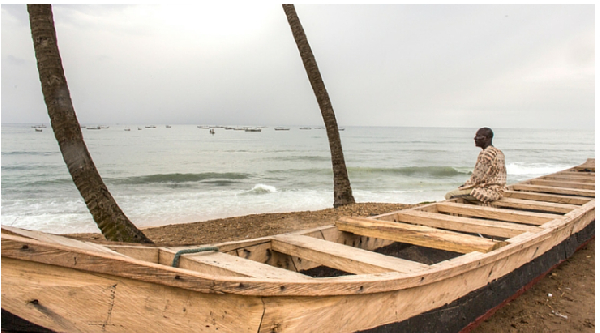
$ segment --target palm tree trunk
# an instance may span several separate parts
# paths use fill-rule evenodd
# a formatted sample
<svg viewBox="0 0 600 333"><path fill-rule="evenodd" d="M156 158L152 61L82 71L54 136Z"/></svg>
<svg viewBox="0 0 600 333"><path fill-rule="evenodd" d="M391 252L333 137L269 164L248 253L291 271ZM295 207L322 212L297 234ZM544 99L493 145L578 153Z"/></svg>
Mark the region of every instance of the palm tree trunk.
<svg viewBox="0 0 600 333"><path fill-rule="evenodd" d="M355 203L348 175L343 153L342 146L337 123L332 105L313 54L293 4L283 4L282 6L287 18L289 24L310 82L318 102L324 122L330 145L330 150L334 176L334 207Z"/></svg>
<svg viewBox="0 0 600 333"><path fill-rule="evenodd" d="M146 236L131 223L117 204L105 185L94 164L85 144L79 123L76 116L68 88L57 43L55 28L51 5L27 5L30 18L30 24L41 85L44 98L55 136L68 169L75 184L102 233L108 240L124 242L153 243Z"/></svg>

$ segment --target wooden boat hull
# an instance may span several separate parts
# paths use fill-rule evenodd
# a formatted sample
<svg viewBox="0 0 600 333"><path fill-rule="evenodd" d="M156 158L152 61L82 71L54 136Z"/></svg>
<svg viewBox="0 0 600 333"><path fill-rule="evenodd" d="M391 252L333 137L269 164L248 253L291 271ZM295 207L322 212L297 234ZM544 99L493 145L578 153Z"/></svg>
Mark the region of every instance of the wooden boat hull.
<svg viewBox="0 0 600 333"><path fill-rule="evenodd" d="M495 307L572 254L577 247L595 236L595 192L589 188L565 187L563 183L543 184L534 180L514 185L506 199L494 207L484 207L453 202L434 203L412 210L389 213L371 219L350 218L341 220L337 225L259 239L218 244L219 252L182 256L179 268L168 267L179 248L157 248L118 246L103 247L33 232L4 228L2 236L2 309L33 323L56 332L191 332L354 332L458 332ZM446 255L431 265L403 258L400 249L396 256L375 253L395 246L399 249L424 248L419 245L434 247ZM586 174L577 172L576 177L593 178L588 162ZM327 277L312 277L329 270L341 272ZM558 177L572 177L559 172Z"/></svg>

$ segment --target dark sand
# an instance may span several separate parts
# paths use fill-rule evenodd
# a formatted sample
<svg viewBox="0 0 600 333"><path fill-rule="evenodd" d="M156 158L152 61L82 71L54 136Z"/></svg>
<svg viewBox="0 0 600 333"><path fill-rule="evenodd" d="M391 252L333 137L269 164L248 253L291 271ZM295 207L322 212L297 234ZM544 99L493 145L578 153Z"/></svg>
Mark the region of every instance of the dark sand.
<svg viewBox="0 0 600 333"><path fill-rule="evenodd" d="M592 241L547 275L537 284L506 306L500 309L478 327L470 332L476 333L501 332L595 332L595 240ZM412 207L416 205L375 203L361 203L334 209L285 213L265 213L200 222L170 225L145 229L144 233L159 246L198 245L244 239L248 239L334 224L339 216L372 216ZM79 239L103 243L108 242L99 234L69 235Z"/></svg>

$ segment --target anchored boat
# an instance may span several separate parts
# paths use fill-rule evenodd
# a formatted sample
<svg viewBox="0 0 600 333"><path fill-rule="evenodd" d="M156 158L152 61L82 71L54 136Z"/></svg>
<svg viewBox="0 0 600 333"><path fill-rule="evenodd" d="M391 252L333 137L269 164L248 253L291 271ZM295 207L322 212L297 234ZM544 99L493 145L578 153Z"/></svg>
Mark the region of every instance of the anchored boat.
<svg viewBox="0 0 600 333"><path fill-rule="evenodd" d="M15 321L20 318L49 330L63 332L245 332L456 332L466 330L488 312L527 287L595 236L595 159L589 159L585 164L549 175L511 185L503 198L490 207L454 200L438 202L369 218L343 217L334 225L274 236L195 247L156 247L129 245L101 245L33 231L2 226L2 315Z"/></svg>

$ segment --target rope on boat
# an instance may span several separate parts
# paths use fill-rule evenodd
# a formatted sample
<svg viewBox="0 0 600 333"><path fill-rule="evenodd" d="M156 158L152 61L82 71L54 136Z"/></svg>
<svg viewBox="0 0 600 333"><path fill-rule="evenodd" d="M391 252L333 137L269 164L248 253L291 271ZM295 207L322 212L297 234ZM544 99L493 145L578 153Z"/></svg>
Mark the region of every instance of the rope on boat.
<svg viewBox="0 0 600 333"><path fill-rule="evenodd" d="M196 253L200 252L209 251L218 251L218 247L200 247L202 248L188 249L181 250L177 252L176 252L171 266L177 268L179 265L180 256L184 254Z"/></svg>

